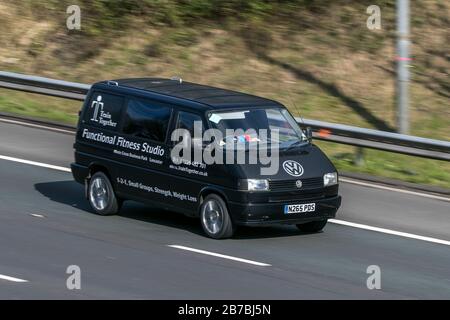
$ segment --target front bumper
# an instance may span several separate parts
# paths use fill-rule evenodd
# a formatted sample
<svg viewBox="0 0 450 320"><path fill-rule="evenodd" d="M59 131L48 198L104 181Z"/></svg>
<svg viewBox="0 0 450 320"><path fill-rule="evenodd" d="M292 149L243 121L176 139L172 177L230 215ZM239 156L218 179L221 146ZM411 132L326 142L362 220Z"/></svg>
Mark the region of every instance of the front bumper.
<svg viewBox="0 0 450 320"><path fill-rule="evenodd" d="M229 202L229 206L234 222L239 225L260 225L283 224L297 224L334 218L341 204L341 196L337 195L332 197L318 200L298 201L291 201L283 203L250 203L246 204ZM316 212L288 214L284 214L284 206L292 204L304 204L307 203L316 203Z"/></svg>

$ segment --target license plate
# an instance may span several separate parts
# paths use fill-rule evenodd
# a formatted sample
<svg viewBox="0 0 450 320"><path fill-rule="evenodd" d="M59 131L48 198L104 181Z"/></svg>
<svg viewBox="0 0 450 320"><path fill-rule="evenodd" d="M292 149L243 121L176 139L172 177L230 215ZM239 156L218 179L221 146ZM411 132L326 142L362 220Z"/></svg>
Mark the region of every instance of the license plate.
<svg viewBox="0 0 450 320"><path fill-rule="evenodd" d="M316 204L314 203L310 203L308 204L301 204L285 205L284 208L284 214L304 213L309 212L314 212L316 208Z"/></svg>

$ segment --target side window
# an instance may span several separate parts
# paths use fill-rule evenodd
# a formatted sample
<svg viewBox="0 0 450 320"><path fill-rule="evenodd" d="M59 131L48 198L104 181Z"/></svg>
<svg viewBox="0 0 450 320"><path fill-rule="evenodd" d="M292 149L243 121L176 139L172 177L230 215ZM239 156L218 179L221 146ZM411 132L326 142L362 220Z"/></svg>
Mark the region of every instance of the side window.
<svg viewBox="0 0 450 320"><path fill-rule="evenodd" d="M172 109L169 107L160 103L137 100L129 100L124 121L123 133L160 142L164 142L166 138L166 135L170 119Z"/></svg>
<svg viewBox="0 0 450 320"><path fill-rule="evenodd" d="M178 117L176 125L176 129L183 129L188 130L190 134L193 139L195 135L194 128L195 130L195 125L197 122L198 129L196 130L202 130L196 134L198 135L203 134L204 128L202 118L200 115L188 112L181 111L178 113Z"/></svg>
<svg viewBox="0 0 450 320"><path fill-rule="evenodd" d="M192 113L183 111L179 111L175 127L175 130L184 129L182 132L177 133L178 141L172 141L173 144L176 144L182 141L187 144L186 147L189 147L189 143L191 147L197 147L201 148L203 140L202 139L205 127L201 116L197 114ZM176 138L172 136L171 138Z"/></svg>
<svg viewBox="0 0 450 320"><path fill-rule="evenodd" d="M95 92L92 96L90 104L88 106L88 110L86 110L84 119L86 123L96 126L111 130L117 130L118 124L121 114L122 107L124 103L124 98L120 96L113 95L100 92Z"/></svg>

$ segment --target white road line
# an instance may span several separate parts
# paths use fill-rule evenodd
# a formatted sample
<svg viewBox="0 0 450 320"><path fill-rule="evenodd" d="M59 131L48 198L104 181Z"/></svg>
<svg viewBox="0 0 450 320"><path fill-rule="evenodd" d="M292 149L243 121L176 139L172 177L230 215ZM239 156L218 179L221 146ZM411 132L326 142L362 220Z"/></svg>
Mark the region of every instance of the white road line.
<svg viewBox="0 0 450 320"><path fill-rule="evenodd" d="M340 178L341 183L342 182L365 186L385 190L414 195L428 198L450 202L450 198L429 194L394 188L381 185L362 182L349 179L345 178ZM36 166L48 168L61 171L67 172L71 172L70 168L61 167L44 163L32 161L6 156L0 155L0 159L22 163Z"/></svg>
<svg viewBox="0 0 450 320"><path fill-rule="evenodd" d="M266 267L268 266L272 266L269 264L263 263L245 259L235 257L216 253L203 250L177 245L167 245L170 247L182 250L189 251L201 254L208 255L220 258L236 261L253 265Z"/></svg>
<svg viewBox="0 0 450 320"><path fill-rule="evenodd" d="M13 282L24 283L29 281L26 280L17 278L4 275L0 274L0 280L4 280Z"/></svg>
<svg viewBox="0 0 450 320"><path fill-rule="evenodd" d="M450 197L444 197L431 194L412 191L390 187L378 184L363 182L347 178L340 177L340 181L347 183L359 185L385 190L414 195L423 197L445 201L450 202ZM66 130L52 127L48 126L34 124L26 122L2 118L0 116L0 121L10 123L28 126L32 127L41 128L53 131L74 134L76 134L72 131Z"/></svg>
<svg viewBox="0 0 450 320"><path fill-rule="evenodd" d="M27 126L31 127L44 129L59 132L66 133L75 134L73 131L62 129L52 127L48 126L41 125L25 122L14 120L2 118L0 118L0 122L2 122L16 124Z"/></svg>
<svg viewBox="0 0 450 320"><path fill-rule="evenodd" d="M450 198L424 193L401 189L375 184L358 181L351 179L343 178L339 178L340 181L347 183L359 185L385 190L414 195L428 198L440 200L450 202Z"/></svg>
<svg viewBox="0 0 450 320"><path fill-rule="evenodd" d="M30 216L38 218L45 218L45 216L38 214L30 214Z"/></svg>
<svg viewBox="0 0 450 320"><path fill-rule="evenodd" d="M67 172L71 172L72 171L68 168L52 165L47 164L39 162L31 161L18 158L0 155L0 159L9 161L21 163L35 166L47 168L56 170L61 171Z"/></svg>
<svg viewBox="0 0 450 320"><path fill-rule="evenodd" d="M450 245L449 241L418 235L387 229L360 224L341 220L331 219L330 222L357 228L379 232L389 234L420 240L446 245ZM449 198L442 197L410 191L397 189L378 185L374 185L357 181L349 180L352 183L372 187L376 187L381 189L416 195L450 202ZM0 159L32 165L40 167L43 167L66 172L72 172L69 168L62 167L16 158L0 155ZM189 250L195 252L212 255L233 260L239 261L243 260L250 261L248 260L232 257L222 255L205 251L184 247L182 248L185 250ZM171 246L179 249L183 246ZM340 181L345 181L341 177ZM252 262L255 264L260 264L257 262Z"/></svg>
<svg viewBox="0 0 450 320"><path fill-rule="evenodd" d="M335 224L337 224L356 228L378 232L408 238L425 241L450 246L450 241L429 237L414 234L403 232L393 230L384 228L376 227L341 220L331 219L328 221Z"/></svg>

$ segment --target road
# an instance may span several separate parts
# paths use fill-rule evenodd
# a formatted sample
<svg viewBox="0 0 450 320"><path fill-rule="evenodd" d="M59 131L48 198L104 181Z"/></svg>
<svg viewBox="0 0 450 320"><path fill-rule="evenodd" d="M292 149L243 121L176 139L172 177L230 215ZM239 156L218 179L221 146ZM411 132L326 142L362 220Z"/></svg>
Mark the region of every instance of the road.
<svg viewBox="0 0 450 320"><path fill-rule="evenodd" d="M92 214L87 202L83 197L83 187L74 182L69 172L16 161L10 157L68 168L73 158L73 135L0 122L0 173L0 299L114 299L450 299L450 201L424 195L388 190L376 185L366 186L345 182L341 184L343 203L337 218L341 221L388 229L394 233L373 231L334 223L328 224L323 233L305 234L290 226L276 226L268 228L241 228L234 239L218 241L204 237L198 221L170 212L128 201L118 216L103 217ZM81 290L68 290L66 268L75 264L81 268ZM366 283L369 276L366 271L370 265L379 266L381 271L381 290L368 290ZM169 245L175 245L227 256L223 257L179 249ZM411 238L403 233L439 239L434 242ZM232 258L245 259L249 262L236 261ZM263 267L252 262L267 264Z"/></svg>

